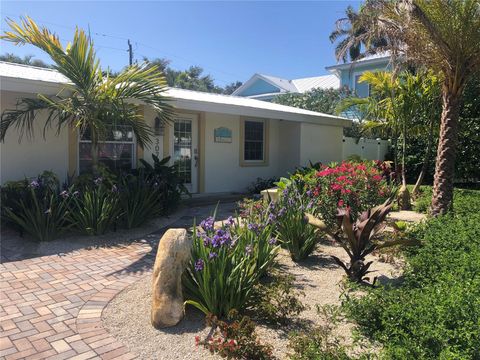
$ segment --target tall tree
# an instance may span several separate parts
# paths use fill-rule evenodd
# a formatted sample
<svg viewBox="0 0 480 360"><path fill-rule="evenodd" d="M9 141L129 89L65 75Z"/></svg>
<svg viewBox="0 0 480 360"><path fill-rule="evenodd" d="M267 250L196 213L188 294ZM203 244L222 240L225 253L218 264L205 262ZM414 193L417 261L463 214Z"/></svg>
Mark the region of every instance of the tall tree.
<svg viewBox="0 0 480 360"><path fill-rule="evenodd" d="M8 19L7 23L11 29L2 35L1 39L20 45L31 44L46 52L52 59L54 68L70 80L70 84L64 84L62 90L54 96L38 94L37 98L20 98L15 109L6 110L1 114L0 129L0 140L4 140L8 129L15 126L19 131L21 136L25 133L31 136L39 112L43 111L47 114L45 130L52 126L57 129L57 135L65 127L77 128L81 133L88 132L91 139L91 154L94 173L98 171L98 144L110 134L117 125L126 125L131 127L140 146L148 145L151 141L152 130L140 114L139 105L134 104L131 100L142 102L152 107L163 121L169 121L173 110L163 93L166 89L166 81L156 67L147 68L135 65L127 68L114 77L103 73L99 61L96 57L93 43L83 30L77 28L72 42L63 47L57 35L45 28L39 27L31 18L25 17L18 23Z"/></svg>
<svg viewBox="0 0 480 360"><path fill-rule="evenodd" d="M367 120L364 124L364 131L374 130L392 138L393 143L395 168L400 169L402 184L399 194L399 201L405 210L410 207L409 194L406 185L406 158L407 142L410 137L422 134L426 137L428 145L424 156L424 164L428 164L435 132L438 122L438 115L435 111L439 99L438 88L438 78L431 72L420 72L416 74L404 71L397 75L389 72L364 72L359 81L368 83L371 90L370 96L366 98L348 98L343 101L339 109L347 110L353 107L362 106L366 111ZM417 183L421 184L426 168L419 175ZM399 151L402 156L399 162ZM396 165L401 162L401 166Z"/></svg>
<svg viewBox="0 0 480 360"><path fill-rule="evenodd" d="M368 30L364 37L373 39L381 36L388 40L388 47L394 55L400 55L405 60L417 65L424 66L438 72L442 77L442 109L439 141L437 152L431 210L433 215L443 214L452 208L455 161L457 151L459 114L463 91L467 82L480 67L480 0L373 0L366 2L361 23Z"/></svg>
<svg viewBox="0 0 480 360"><path fill-rule="evenodd" d="M382 36L374 36L367 27L368 21L363 21L367 15L364 10L363 4L357 13L352 6L348 6L345 12L345 17L338 19L335 23L335 28L330 35L329 38L332 43L338 42L335 49L335 54L338 61L342 60L344 62L357 60L368 54L381 50L387 44L387 40ZM370 4L369 11L372 11L373 4ZM366 3L373 2L372 0L367 0Z"/></svg>

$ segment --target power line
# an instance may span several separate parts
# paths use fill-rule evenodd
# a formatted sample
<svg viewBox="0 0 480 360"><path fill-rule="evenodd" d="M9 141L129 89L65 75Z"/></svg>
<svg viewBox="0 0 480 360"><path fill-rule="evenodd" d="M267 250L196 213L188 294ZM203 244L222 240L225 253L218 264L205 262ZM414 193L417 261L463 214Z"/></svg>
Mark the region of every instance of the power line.
<svg viewBox="0 0 480 360"><path fill-rule="evenodd" d="M132 64L133 62L133 50L131 44L130 39L122 36L96 32L90 32L90 27L88 26L89 33L99 37L108 37L117 39L122 40L127 40L128 49L123 49L105 45L100 44L96 44L96 49L108 49L125 52L125 51L129 53L129 63ZM139 45L156 51L160 53L160 56L163 54L167 56L179 59L185 61L189 63L194 63L193 60L164 51L150 45L143 43L139 42L135 42L136 48L137 49ZM204 69L219 73L222 73L226 75L234 78L237 80L243 77L236 74L226 72L222 70L213 68L209 66L205 66L199 65ZM41 19L36 19L37 22L43 24L47 24L63 28L72 30L76 29L74 27L56 23L55 22L45 21ZM221 79L216 78L215 81L219 81L227 84L233 81L228 81ZM3 13L3 15L14 17L23 17L20 15L15 15L11 14ZM69 42L69 40L64 39L60 37L60 40ZM158 57L159 55L154 55Z"/></svg>

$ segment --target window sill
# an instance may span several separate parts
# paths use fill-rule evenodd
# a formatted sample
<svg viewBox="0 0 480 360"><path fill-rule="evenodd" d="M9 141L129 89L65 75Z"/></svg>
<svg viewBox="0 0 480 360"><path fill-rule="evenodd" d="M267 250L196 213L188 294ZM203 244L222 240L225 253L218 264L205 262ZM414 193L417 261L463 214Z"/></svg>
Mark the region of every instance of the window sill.
<svg viewBox="0 0 480 360"><path fill-rule="evenodd" d="M265 167L269 166L268 161L262 160L264 161L252 161L246 160L248 161L242 160L240 160L240 167Z"/></svg>

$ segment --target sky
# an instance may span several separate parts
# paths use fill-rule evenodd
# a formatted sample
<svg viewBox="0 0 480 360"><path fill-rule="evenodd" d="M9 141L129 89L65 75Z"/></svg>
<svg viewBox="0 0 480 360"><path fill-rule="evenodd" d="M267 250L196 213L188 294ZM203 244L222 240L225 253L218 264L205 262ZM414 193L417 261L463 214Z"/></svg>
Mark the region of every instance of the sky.
<svg viewBox="0 0 480 360"><path fill-rule="evenodd" d="M4 18L16 20L21 16L28 15L41 25L55 32L65 44L72 39L75 26L89 30L103 67L118 70L128 64L127 39L131 40L135 60L141 62L143 57L154 58L158 57L170 59L172 68L184 69L192 65L200 66L213 77L218 85L223 86L236 80L245 81L256 72L290 79L328 74L325 67L336 63L333 46L328 38L336 20L343 16L347 5L358 7L360 1L312 1L308 2L272 1L213 2L199 1L190 2L142 1L0 1L1 33L8 29ZM48 56L32 46L17 46L1 40L0 53L14 53L21 56L30 54L49 63Z"/></svg>

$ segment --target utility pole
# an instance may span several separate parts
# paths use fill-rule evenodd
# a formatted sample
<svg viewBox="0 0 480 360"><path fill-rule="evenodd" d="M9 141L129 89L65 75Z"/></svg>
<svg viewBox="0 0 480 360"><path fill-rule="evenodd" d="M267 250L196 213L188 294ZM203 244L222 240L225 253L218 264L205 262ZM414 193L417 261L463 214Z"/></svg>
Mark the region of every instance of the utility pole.
<svg viewBox="0 0 480 360"><path fill-rule="evenodd" d="M128 50L127 50L129 53L129 65L132 66L133 62L133 52L132 45L129 39L128 40Z"/></svg>

